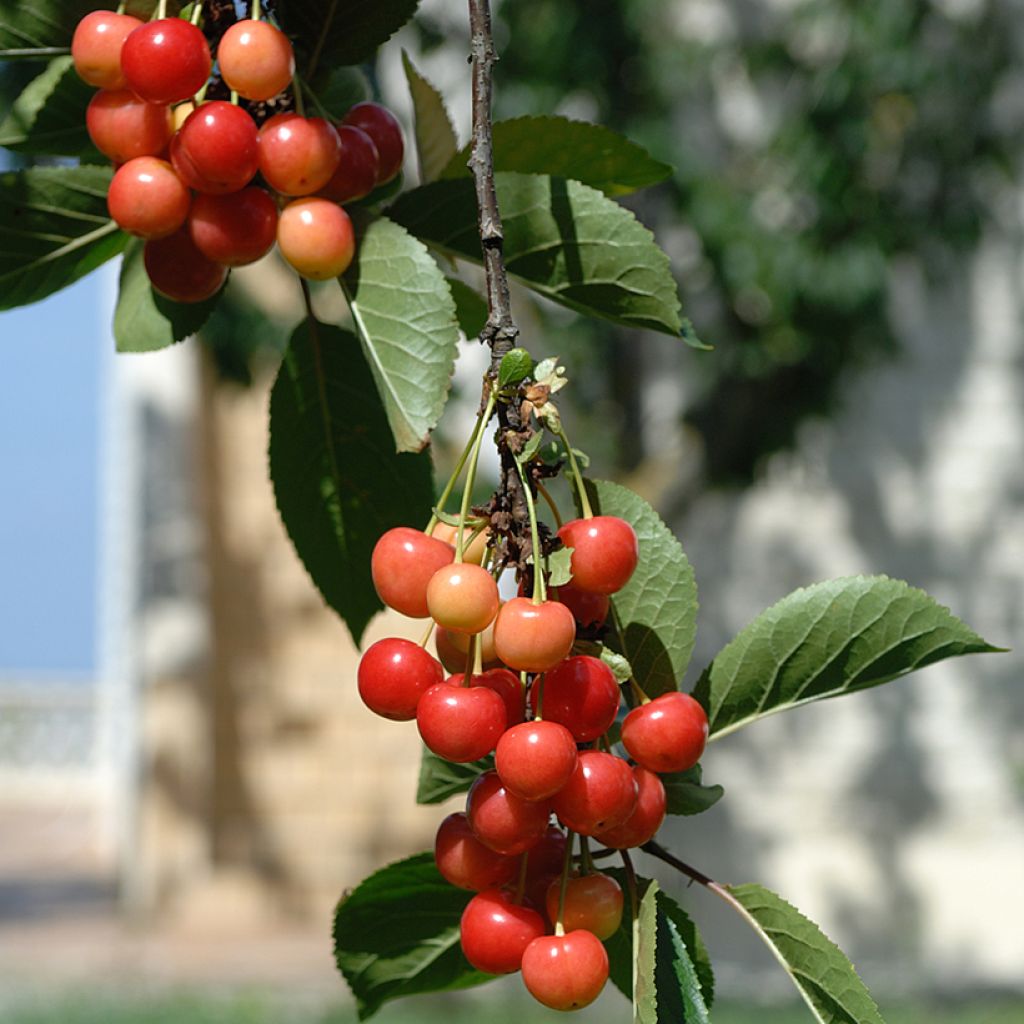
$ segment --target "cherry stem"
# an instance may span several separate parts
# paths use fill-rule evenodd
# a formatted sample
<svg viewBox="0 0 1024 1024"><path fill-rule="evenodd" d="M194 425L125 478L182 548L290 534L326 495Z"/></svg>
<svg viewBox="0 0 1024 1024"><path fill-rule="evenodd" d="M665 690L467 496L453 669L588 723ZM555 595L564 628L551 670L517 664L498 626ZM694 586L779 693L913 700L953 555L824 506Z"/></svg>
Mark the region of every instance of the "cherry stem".
<svg viewBox="0 0 1024 1024"><path fill-rule="evenodd" d="M305 117L305 107L303 98L301 81L296 74L292 81L292 91L296 113L300 116Z"/></svg>
<svg viewBox="0 0 1024 1024"><path fill-rule="evenodd" d="M483 670L483 662L482 655L483 647L482 636L478 634L476 637L474 663L473 670L474 674L480 674Z"/></svg>
<svg viewBox="0 0 1024 1024"><path fill-rule="evenodd" d="M536 484L538 494L543 497L551 511L558 530L562 527L563 521L556 504L547 489L538 481Z"/></svg>
<svg viewBox="0 0 1024 1024"><path fill-rule="evenodd" d="M198 25L202 15L202 6L203 8L202 0L195 0L191 14L190 19L191 24L195 26Z"/></svg>
<svg viewBox="0 0 1024 1024"><path fill-rule="evenodd" d="M589 847L588 838L584 835L580 835L581 849L581 862L584 874L591 874L595 871Z"/></svg>
<svg viewBox="0 0 1024 1024"><path fill-rule="evenodd" d="M466 664L461 685L468 688L471 685L474 663L475 652L478 645L478 639L477 635L471 635L467 647Z"/></svg>
<svg viewBox="0 0 1024 1024"><path fill-rule="evenodd" d="M158 20L166 18L167 0L159 0L155 13L156 20Z"/></svg>
<svg viewBox="0 0 1024 1024"><path fill-rule="evenodd" d="M519 675L520 689L520 708L525 720L526 712L526 702L528 686L528 673L525 671L520 671Z"/></svg>
<svg viewBox="0 0 1024 1024"><path fill-rule="evenodd" d="M537 678L533 684L537 694L534 718L535 721L542 721L544 684L545 677L545 673L541 673Z"/></svg>
<svg viewBox="0 0 1024 1024"><path fill-rule="evenodd" d="M419 644L420 647L425 649L434 631L436 624L432 619L428 627Z"/></svg>
<svg viewBox="0 0 1024 1024"><path fill-rule="evenodd" d="M636 874L631 859L627 850L621 850L620 853L624 868L629 897L632 926L632 938L634 954L631 958L632 962L632 991L635 999L637 983L637 958L635 954L639 944L639 900Z"/></svg>
<svg viewBox="0 0 1024 1024"><path fill-rule="evenodd" d="M571 445L563 427L559 425L557 435L564 445L570 464L572 475L579 498L584 520L593 518L593 513L580 469Z"/></svg>
<svg viewBox="0 0 1024 1024"><path fill-rule="evenodd" d="M623 632L614 603L610 602L609 607L609 612L611 616L614 630L619 640L620 649L624 649L624 645ZM631 690L635 698L642 705L650 703L651 699L640 686L632 675L629 680Z"/></svg>
<svg viewBox="0 0 1024 1024"><path fill-rule="evenodd" d="M546 599L546 587L543 574L542 557L537 520L535 501L522 464L517 457L515 463L522 485L528 509L533 555L533 589L532 600L535 605L543 603Z"/></svg>
<svg viewBox="0 0 1024 1024"><path fill-rule="evenodd" d="M641 706L650 703L651 699L639 685L631 675L628 682L635 698Z"/></svg>
<svg viewBox="0 0 1024 1024"><path fill-rule="evenodd" d="M235 90L231 90L230 99L231 104L235 106L239 105L239 93Z"/></svg>
<svg viewBox="0 0 1024 1024"><path fill-rule="evenodd" d="M639 847L646 853L668 864L689 878L709 888L721 889L721 887L708 876L684 862L658 843L652 840Z"/></svg>
<svg viewBox="0 0 1024 1024"><path fill-rule="evenodd" d="M561 877L557 918L555 924L555 936L565 935L564 926L564 907L568 880L571 868L572 854L575 838L575 834L570 828L567 832L567 842Z"/></svg>
<svg viewBox="0 0 1024 1024"><path fill-rule="evenodd" d="M319 115L325 119L333 122L333 117L320 100L316 93L309 85L307 79L300 79L301 87L304 97L308 99Z"/></svg>
<svg viewBox="0 0 1024 1024"><path fill-rule="evenodd" d="M478 435L484 425L484 414L482 410L477 418L476 423L449 479L435 506L436 510L443 512L446 504L455 486L476 441ZM429 535L440 518L436 513L432 516L424 532Z"/></svg>
<svg viewBox="0 0 1024 1024"><path fill-rule="evenodd" d="M114 13L120 14L124 14L127 4L127 0L120 0Z"/></svg>
<svg viewBox="0 0 1024 1024"><path fill-rule="evenodd" d="M250 18L255 21L260 21L262 13L261 8L261 0L253 0L251 5Z"/></svg>
<svg viewBox="0 0 1024 1024"><path fill-rule="evenodd" d="M468 516L481 444L485 430L485 426L494 408L495 400L494 392L490 391L472 447L467 468L460 511L460 520L456 540L456 550L455 563L463 563L464 551L465 524Z"/></svg>

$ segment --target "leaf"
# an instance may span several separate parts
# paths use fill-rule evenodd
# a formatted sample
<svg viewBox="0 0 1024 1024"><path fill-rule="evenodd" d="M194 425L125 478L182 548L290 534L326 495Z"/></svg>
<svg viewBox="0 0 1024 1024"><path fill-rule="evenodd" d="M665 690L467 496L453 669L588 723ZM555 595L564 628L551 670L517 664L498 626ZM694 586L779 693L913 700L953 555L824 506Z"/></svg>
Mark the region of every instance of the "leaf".
<svg viewBox="0 0 1024 1024"><path fill-rule="evenodd" d="M99 5L89 0L0 0L0 59L11 59L15 57L40 58L54 55L47 50L69 47L76 23L89 11Z"/></svg>
<svg viewBox="0 0 1024 1024"><path fill-rule="evenodd" d="M404 48L402 52L403 65L413 104L415 116L415 136L421 181L425 183L436 180L458 149L458 141L442 96L432 84L416 68Z"/></svg>
<svg viewBox="0 0 1024 1024"><path fill-rule="evenodd" d="M426 522L433 498L430 460L428 454L395 454L385 413L356 338L348 331L315 322L305 322L294 331L273 389L270 404L270 471L280 514L299 556L328 604L342 616L357 644L369 619L382 607L370 578L370 557L377 538L390 527Z"/></svg>
<svg viewBox="0 0 1024 1024"><path fill-rule="evenodd" d="M816 925L783 899L759 885L722 886L722 893L757 932L792 979L819 1024L883 1024L876 1005L851 963L838 947L827 938Z"/></svg>
<svg viewBox="0 0 1024 1024"><path fill-rule="evenodd" d="M724 794L724 788L720 785L706 786L701 784L702 772L699 764L686 771L660 775L661 780L665 788L667 800L667 813L675 815L694 815L702 813L719 801Z"/></svg>
<svg viewBox="0 0 1024 1024"><path fill-rule="evenodd" d="M627 683L633 675L632 667L624 656L607 648L602 646L599 655L600 660L610 668L616 680L620 685Z"/></svg>
<svg viewBox="0 0 1024 1024"><path fill-rule="evenodd" d="M681 325L677 290L667 258L655 242L652 234L628 211L599 192L577 182L541 176L504 173L495 177L503 224L505 261L508 271L538 293L579 312L680 337ZM446 252L479 263L481 258L474 187L471 179L437 181L402 194L388 213L416 236Z"/></svg>
<svg viewBox="0 0 1024 1024"><path fill-rule="evenodd" d="M372 1016L386 1001L419 993L463 989L492 980L493 976L474 970L464 958L459 942L459 920L473 894L448 884L437 870L432 853L426 852L392 864L374 873L340 901L334 918L334 957L355 997L360 1021Z"/></svg>
<svg viewBox="0 0 1024 1024"><path fill-rule="evenodd" d="M111 169L97 166L37 167L0 174L0 308L7 309L35 302L71 284L123 250L130 239L109 218L106 206L106 193L112 174Z"/></svg>
<svg viewBox="0 0 1024 1024"><path fill-rule="evenodd" d="M457 794L467 792L477 777L484 772L493 768L494 760L492 754L478 761L467 763L453 763L445 760L427 749L424 749L421 756L419 777L416 798L417 804L438 804Z"/></svg>
<svg viewBox="0 0 1024 1024"><path fill-rule="evenodd" d="M658 183L671 175L672 167L655 159L639 145L601 125L577 121L561 116L526 116L493 124L493 157L496 171L546 175L579 181L612 196L624 195ZM470 145L451 158L441 176L447 179L471 176L467 164L470 154Z"/></svg>
<svg viewBox="0 0 1024 1024"><path fill-rule="evenodd" d="M360 239L357 258L343 279L361 344L376 383L399 451L418 451L424 447L443 410L451 380L458 340L455 306L444 277L425 246L392 221L379 217L368 224Z"/></svg>
<svg viewBox="0 0 1024 1024"><path fill-rule="evenodd" d="M143 263L144 242L133 238L129 243L123 259L113 325L117 352L145 352L165 348L197 333L209 317L218 302L223 290L213 297L201 303L177 303L159 294L152 288Z"/></svg>
<svg viewBox="0 0 1024 1024"><path fill-rule="evenodd" d="M545 567L548 577L548 585L555 588L568 584L572 578L571 569L571 562L572 548L563 547L544 557ZM534 435L531 441L538 439L540 435Z"/></svg>
<svg viewBox="0 0 1024 1024"><path fill-rule="evenodd" d="M527 350L520 348L513 348L504 355L499 365L498 378L498 387L503 387L520 382L530 375L533 370L534 364L532 358Z"/></svg>
<svg viewBox="0 0 1024 1024"><path fill-rule="evenodd" d="M473 289L457 278L448 277L447 281L456 307L456 314L460 329L467 339L477 339L484 328L488 315L487 301Z"/></svg>
<svg viewBox="0 0 1024 1024"><path fill-rule="evenodd" d="M639 563L629 583L611 598L611 622L613 627L606 642L630 661L637 683L651 697L677 689L691 655L696 634L697 592L693 570L678 541L649 504L627 488L607 481L587 480L587 491L595 514L618 516L632 525L637 535L639 547Z"/></svg>
<svg viewBox="0 0 1024 1024"><path fill-rule="evenodd" d="M708 711L711 734L726 735L757 718L809 702L876 686L941 659L966 654L998 651L923 591L884 576L839 578L797 590L758 616L715 657L698 681L693 694Z"/></svg>
<svg viewBox="0 0 1024 1024"><path fill-rule="evenodd" d="M340 121L350 108L356 104L370 98L371 90L365 75L360 69L346 66L321 69L313 84L313 91L319 103L336 121Z"/></svg>

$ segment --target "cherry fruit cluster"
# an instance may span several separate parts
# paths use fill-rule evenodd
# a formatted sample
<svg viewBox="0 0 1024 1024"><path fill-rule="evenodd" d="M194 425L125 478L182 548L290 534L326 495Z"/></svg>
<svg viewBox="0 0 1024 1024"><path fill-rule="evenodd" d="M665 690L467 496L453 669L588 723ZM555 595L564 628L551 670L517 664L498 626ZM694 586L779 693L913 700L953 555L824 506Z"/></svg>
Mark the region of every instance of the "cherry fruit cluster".
<svg viewBox="0 0 1024 1024"><path fill-rule="evenodd" d="M155 289L172 300L191 303L209 298L223 286L230 268L255 262L277 245L285 260L302 276L319 281L340 275L351 265L356 245L352 222L342 205L361 198L399 174L405 149L399 123L387 109L370 101L354 105L339 124L286 109L259 123L237 99L261 102L276 97L293 84L295 65L290 39L269 21L247 19L231 24L216 48L218 75L232 91L232 100L202 101L213 70L213 55L201 28L181 18L158 18L145 23L130 15L103 10L90 12L77 24L71 52L79 77L99 89L87 108L86 121L91 141L117 167L107 195L109 213L122 229L145 240L144 266Z"/></svg>

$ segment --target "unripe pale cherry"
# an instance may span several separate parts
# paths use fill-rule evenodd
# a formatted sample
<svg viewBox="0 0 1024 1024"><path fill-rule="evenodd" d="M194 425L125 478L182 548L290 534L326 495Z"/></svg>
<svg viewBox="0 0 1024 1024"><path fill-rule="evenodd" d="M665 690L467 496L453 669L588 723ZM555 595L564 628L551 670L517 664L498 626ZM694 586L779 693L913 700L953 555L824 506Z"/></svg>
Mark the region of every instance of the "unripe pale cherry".
<svg viewBox="0 0 1024 1024"><path fill-rule="evenodd" d="M278 221L277 240L282 256L301 276L314 280L326 280L339 276L347 270L355 255L355 235L351 220L345 210L328 200L311 197L305 197L291 201L282 211Z"/></svg>
<svg viewBox="0 0 1024 1024"><path fill-rule="evenodd" d="M443 680L443 671L440 664L416 643L402 638L387 638L376 642L363 655L357 671L357 681L360 697L371 710L382 717L398 721L406 721L415 718L419 700L426 691Z"/></svg>
<svg viewBox="0 0 1024 1024"><path fill-rule="evenodd" d="M553 1009L564 1011L580 1009L592 1003L602 991L609 974L609 962L607 953L601 942L592 932L579 929L562 935L542 936L534 939L524 951L521 963L524 984L536 1000Z"/></svg>
<svg viewBox="0 0 1024 1024"><path fill-rule="evenodd" d="M162 238L174 233L183 225L189 212L191 194L169 163L154 157L145 156L136 158L122 165L114 175L108 190L107 205L111 216L123 230L145 239Z"/></svg>
<svg viewBox="0 0 1024 1024"><path fill-rule="evenodd" d="M577 759L576 743L571 733L564 726L548 721L531 721L507 729L497 742L495 764L497 773L506 787L514 794L526 800L536 801L551 797L560 790L574 770Z"/></svg>
<svg viewBox="0 0 1024 1024"><path fill-rule="evenodd" d="M506 723L505 705L500 696L491 689L481 686L463 686L458 683L454 684L449 680L433 686L424 693L418 703L416 715L418 729L425 744L432 752L449 761L457 763L467 763L484 757L492 751L505 729Z"/></svg>
<svg viewBox="0 0 1024 1024"><path fill-rule="evenodd" d="M596 834L595 838L606 846L618 849L628 849L640 846L652 839L663 823L666 814L667 800L664 786L658 775L636 764L632 770L637 786L637 802L633 813L620 825Z"/></svg>
<svg viewBox="0 0 1024 1024"><path fill-rule="evenodd" d="M556 599L567 606L578 623L583 627L603 625L607 617L610 605L609 595L580 590L570 583L557 588Z"/></svg>
<svg viewBox="0 0 1024 1024"><path fill-rule="evenodd" d="M169 299L184 303L195 303L210 298L218 292L226 281L228 269L207 259L195 246L187 229L183 227L170 236L145 242L143 254L144 265L153 288Z"/></svg>
<svg viewBox="0 0 1024 1024"><path fill-rule="evenodd" d="M523 686L518 676L509 670L498 667L472 675L471 686L481 686L493 690L502 700L506 709L506 721L508 729L523 721L525 712ZM455 671L447 681L454 686L462 686L465 673ZM462 654L464 665L466 656Z"/></svg>
<svg viewBox="0 0 1024 1024"><path fill-rule="evenodd" d="M125 39L121 52L121 62L128 87L141 98L152 103L174 103L188 98L199 92L209 77L212 65L209 47L201 30L184 19L173 17L155 20L139 26Z"/></svg>
<svg viewBox="0 0 1024 1024"><path fill-rule="evenodd" d="M247 19L235 23L228 28L218 45L217 56L220 72L226 84L244 98L259 101L268 100L283 91L291 82L295 68L293 48L287 36L269 22Z"/></svg>
<svg viewBox="0 0 1024 1024"><path fill-rule="evenodd" d="M188 116L171 144L171 160L182 179L196 191L212 194L225 194L237 191L246 186L256 174L258 163L257 128L252 118L245 110L228 102L219 100L201 104Z"/></svg>
<svg viewBox="0 0 1024 1024"><path fill-rule="evenodd" d="M463 561L481 566L486 553L489 530L484 528L474 539L472 530L468 525L465 531L464 542ZM449 543L455 548L457 541L458 527L439 521L433 529L431 535Z"/></svg>
<svg viewBox="0 0 1024 1024"><path fill-rule="evenodd" d="M493 974L509 974L519 970L525 949L535 939L544 934L545 926L541 915L528 907L516 904L510 894L499 888L484 890L471 899L464 910L460 923L460 939L463 952L470 964L479 970Z"/></svg>
<svg viewBox="0 0 1024 1024"><path fill-rule="evenodd" d="M268 192L255 186L250 186L226 195L196 194L188 220L190 233L197 247L210 259L227 266L240 266L252 263L264 256L273 246L276 238L277 206Z"/></svg>
<svg viewBox="0 0 1024 1024"><path fill-rule="evenodd" d="M371 558L371 576L378 595L387 606L411 618L426 618L429 614L426 599L427 584L438 569L453 562L455 553L451 546L418 530L407 527L395 527L385 532L375 544Z"/></svg>
<svg viewBox="0 0 1024 1024"><path fill-rule="evenodd" d="M331 179L320 191L320 195L339 203L345 203L362 198L370 193L376 185L379 167L379 160L376 148L372 140L363 130L352 125L340 124L335 126L342 144L342 152L338 167Z"/></svg>
<svg viewBox="0 0 1024 1024"><path fill-rule="evenodd" d="M562 922L565 931L584 929L593 933L601 940L609 939L618 929L622 918L624 902L621 888L612 876L595 873L587 875L570 877L567 881L563 909ZM558 910L561 894L561 878L554 878L546 891L545 905L548 917L553 922L558 920Z"/></svg>
<svg viewBox="0 0 1024 1024"><path fill-rule="evenodd" d="M473 834L465 814L460 812L448 815L439 826L435 839L435 862L439 871L448 882L457 887L477 892L506 884L516 876L519 864L518 858L499 854L484 846Z"/></svg>
<svg viewBox="0 0 1024 1024"><path fill-rule="evenodd" d="M637 801L637 787L632 770L626 761L611 754L592 750L579 753L576 767L566 784L552 799L553 809L562 823L574 831L589 836L614 828L626 821L633 812Z"/></svg>
<svg viewBox="0 0 1024 1024"><path fill-rule="evenodd" d="M341 143L335 127L322 118L306 118L294 112L283 112L268 119L259 130L259 170L270 187L283 195L292 196L311 195L324 187L334 175L341 158Z"/></svg>
<svg viewBox="0 0 1024 1024"><path fill-rule="evenodd" d="M89 136L95 146L116 164L122 164L137 157L158 155L165 149L173 134L171 110L165 105L156 105L145 102L126 89L116 90L101 90L91 99L86 112L86 125Z"/></svg>
<svg viewBox="0 0 1024 1024"><path fill-rule="evenodd" d="M481 651L481 661L483 665L492 666L500 663L494 647L494 620L485 629L476 634L459 633L439 627L439 630L444 632L451 645L462 657L460 668L464 668L471 644L479 644ZM502 603L499 597L499 611Z"/></svg>
<svg viewBox="0 0 1024 1024"><path fill-rule="evenodd" d="M76 72L83 81L98 88L119 89L125 87L125 79L121 64L121 50L126 37L144 22L132 16L105 10L90 11L78 22L72 39L71 53Z"/></svg>
<svg viewBox="0 0 1024 1024"><path fill-rule="evenodd" d="M700 703L687 693L671 692L660 696L641 706L633 709L625 718L622 729L622 741L633 760L652 771L662 773L684 771L694 766L703 754L707 742L709 725L706 713Z"/></svg>
<svg viewBox="0 0 1024 1024"><path fill-rule="evenodd" d="M503 663L513 669L531 672L539 672L552 668L567 656L575 638L575 622L567 606L555 601L547 601L536 604L529 598L515 596L502 606L495 625L495 651Z"/></svg>
<svg viewBox="0 0 1024 1024"><path fill-rule="evenodd" d="M568 728L578 742L589 742L604 734L615 720L620 700L620 689L610 668L601 660L588 655L579 655L565 659L545 674L543 685L543 713L545 719L559 723Z"/></svg>
<svg viewBox="0 0 1024 1024"><path fill-rule="evenodd" d="M365 132L373 142L378 154L379 161L377 179L377 184L383 184L393 179L401 169L404 153L404 144L401 128L397 120L391 112L381 105L371 102L363 102L357 104L350 109L343 119L344 124L355 126Z"/></svg>
<svg viewBox="0 0 1024 1024"><path fill-rule="evenodd" d="M558 536L567 547L573 548L571 559L572 583L576 589L605 594L615 593L628 582L636 567L639 555L637 538L632 526L620 518L612 516L595 516L588 519L577 519L566 523L558 530Z"/></svg>
<svg viewBox="0 0 1024 1024"><path fill-rule="evenodd" d="M546 833L551 807L546 801L536 802L525 801L508 791L494 770L481 774L474 782L467 797L466 814L473 832L484 845L497 852L512 855L524 852L538 843Z"/></svg>
<svg viewBox="0 0 1024 1024"><path fill-rule="evenodd" d="M463 562L444 566L436 571L427 586L427 604L431 617L441 626L453 632L472 634L480 633L494 621L499 609L500 601L496 582L489 572L481 567Z"/></svg>

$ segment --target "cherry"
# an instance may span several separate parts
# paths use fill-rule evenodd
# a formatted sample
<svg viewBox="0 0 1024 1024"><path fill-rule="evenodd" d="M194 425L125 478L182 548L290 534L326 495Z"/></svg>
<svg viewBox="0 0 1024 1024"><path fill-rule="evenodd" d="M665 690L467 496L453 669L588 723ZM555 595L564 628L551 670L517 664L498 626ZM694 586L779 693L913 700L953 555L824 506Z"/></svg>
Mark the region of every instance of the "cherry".
<svg viewBox="0 0 1024 1024"><path fill-rule="evenodd" d="M350 265L355 253L355 236L351 220L345 210L328 200L311 197L306 197L290 202L281 213L278 223L277 241L282 255L301 276L314 280L326 280L341 275Z"/></svg>
<svg viewBox="0 0 1024 1024"><path fill-rule="evenodd" d="M259 170L268 184L279 193L290 196L304 196L317 192L331 180L341 160L341 142L337 132L331 124L322 118L306 118L294 112L283 112L272 117L263 124L259 131Z"/></svg>
<svg viewBox="0 0 1024 1024"><path fill-rule="evenodd" d="M563 726L551 721L532 721L516 725L504 732L497 743L495 764L498 775L510 792L526 800L537 801L552 796L560 790L574 770L577 759L576 743L571 733Z"/></svg>
<svg viewBox="0 0 1024 1024"><path fill-rule="evenodd" d="M379 158L373 140L361 129L353 125L340 124L335 126L342 144L342 155L337 169L331 179L320 191L320 195L339 203L344 203L361 198L370 193L376 185L379 167Z"/></svg>
<svg viewBox="0 0 1024 1024"><path fill-rule="evenodd" d="M240 190L255 176L258 165L257 128L252 118L245 110L226 101L212 101L201 105L188 116L171 144L171 160L180 176L196 191L213 194L224 194Z"/></svg>
<svg viewBox="0 0 1024 1024"><path fill-rule="evenodd" d="M565 658L571 649L575 636L575 623L571 613L566 606L555 601L547 601L536 604L529 598L515 597L506 602L501 608L495 627L495 650L502 662L512 669L536 672L548 670Z"/></svg>
<svg viewBox="0 0 1024 1024"><path fill-rule="evenodd" d="M189 218L189 230L198 249L210 259L227 266L240 266L255 262L272 249L276 238L277 206L268 192L254 185L226 195L199 194L195 196Z"/></svg>
<svg viewBox="0 0 1024 1024"><path fill-rule="evenodd" d="M552 801L555 812L564 825L576 832L591 835L614 828L628 819L635 809L638 793L634 776L627 762L610 754L591 750L579 753L576 767L566 784L555 796Z"/></svg>
<svg viewBox="0 0 1024 1024"><path fill-rule="evenodd" d="M452 885L473 891L479 891L500 886L512 880L518 872L518 858L499 854L484 846L473 834L465 814L460 812L448 815L439 826L435 839L435 862L442 876Z"/></svg>
<svg viewBox="0 0 1024 1024"><path fill-rule="evenodd" d="M195 246L187 229L183 227L168 237L145 242L143 257L144 265L153 287L167 298L184 303L196 303L211 297L219 291L227 277L228 269L207 259Z"/></svg>
<svg viewBox="0 0 1024 1024"><path fill-rule="evenodd" d="M475 687L485 687L494 691L502 700L505 706L507 728L523 722L524 714L523 686L518 676L506 669L496 668L472 675L471 685ZM454 686L463 686L464 672L454 672L447 681ZM466 657L463 655L463 665Z"/></svg>
<svg viewBox="0 0 1024 1024"><path fill-rule="evenodd" d="M523 954L521 964L524 983L531 994L541 1003L553 1009L564 1011L579 1009L592 1003L602 991L609 974L609 962L607 952L599 939L590 931L578 929L563 935L541 936L530 942Z"/></svg>
<svg viewBox="0 0 1024 1024"><path fill-rule="evenodd" d="M575 588L571 583L557 588L557 599L569 608L577 622L584 627L604 625L610 606L609 596Z"/></svg>
<svg viewBox="0 0 1024 1024"><path fill-rule="evenodd" d="M596 834L595 838L606 846L619 849L627 849L641 846L655 836L665 818L667 801L664 786L658 775L638 765L632 768L638 791L636 808L630 817L621 825Z"/></svg>
<svg viewBox="0 0 1024 1024"><path fill-rule="evenodd" d="M426 597L431 617L441 626L453 632L472 634L480 633L493 621L498 613L500 601L496 582L488 571L479 566L463 562L444 566L437 570L428 583Z"/></svg>
<svg viewBox="0 0 1024 1024"><path fill-rule="evenodd" d="M618 591L628 582L636 567L639 555L637 538L632 526L620 518L611 516L595 516L588 519L577 519L564 524L558 531L558 535L565 545L574 549L571 558L572 583L576 589L608 594Z"/></svg>
<svg viewBox="0 0 1024 1024"><path fill-rule="evenodd" d="M493 665L499 663L494 646L494 622L492 621L485 629L476 634L459 633L439 626L439 630L444 632L449 643L462 657L461 667L465 667L466 659L469 653L471 643L479 644L481 649L481 662L485 665ZM501 603L499 598L499 611Z"/></svg>
<svg viewBox="0 0 1024 1024"><path fill-rule="evenodd" d="M489 538L489 529L484 529L471 541L473 530L467 526L464 537L463 561L478 565L482 564L487 548L487 542ZM432 535L456 547L458 527L447 524L439 521L432 530Z"/></svg>
<svg viewBox="0 0 1024 1024"><path fill-rule="evenodd" d="M430 687L420 698L416 713L417 725L423 741L432 752L451 762L464 763L478 760L492 751L506 727L506 714L504 702L499 695L487 687L454 685L450 680Z"/></svg>
<svg viewBox="0 0 1024 1024"><path fill-rule="evenodd" d="M151 239L165 237L177 231L184 223L189 211L190 194L170 164L155 157L146 156L136 158L124 164L114 175L108 190L107 205L111 216L123 230L142 238Z"/></svg>
<svg viewBox="0 0 1024 1024"><path fill-rule="evenodd" d="M709 726L706 713L700 703L688 694L670 691L629 712L622 725L622 742L633 760L656 773L684 771L694 766L703 754L707 742Z"/></svg>
<svg viewBox="0 0 1024 1024"><path fill-rule="evenodd" d="M220 73L226 84L244 98L259 101L268 100L283 91L291 82L295 68L293 48L287 36L267 21L241 20L228 27L218 44L217 57Z"/></svg>
<svg viewBox="0 0 1024 1024"><path fill-rule="evenodd" d="M121 51L121 62L127 84L134 93L148 102L170 104L186 99L199 92L209 77L212 65L210 50L201 29L181 18L163 18L141 25L128 35Z"/></svg>
<svg viewBox="0 0 1024 1024"><path fill-rule="evenodd" d="M352 107L344 117L343 123L357 127L366 133L374 143L379 159L377 184L383 184L393 179L401 169L404 152L404 146L401 128L393 114L384 107L372 102L361 102Z"/></svg>
<svg viewBox="0 0 1024 1024"><path fill-rule="evenodd" d="M360 697L371 710L385 718L398 721L415 719L419 700L426 691L443 680L442 666L416 643L402 638L387 638L376 642L363 655L357 670L357 681Z"/></svg>
<svg viewBox="0 0 1024 1024"><path fill-rule="evenodd" d="M378 540L371 555L371 576L378 595L387 606L413 618L426 618L429 614L426 599L427 584L438 569L453 561L455 552L451 546L420 531L406 527L396 527L386 531Z"/></svg>
<svg viewBox="0 0 1024 1024"><path fill-rule="evenodd" d="M611 669L598 659L585 654L566 659L545 674L543 682L543 714L545 719L562 724L568 728L578 742L589 742L604 734L615 720L620 700L620 690Z"/></svg>
<svg viewBox="0 0 1024 1024"><path fill-rule="evenodd" d="M552 879L561 875L564 864L567 841L566 836L557 826L549 825L540 839L527 853L526 884L526 894L531 903L539 907L543 907L548 886Z"/></svg>
<svg viewBox="0 0 1024 1024"><path fill-rule="evenodd" d="M622 918L624 901L621 888L612 876L596 873L567 879L562 919L564 930L586 929L603 941L609 938L618 930ZM545 904L548 917L552 921L557 921L561 890L561 878L556 878L551 881L546 892Z"/></svg>
<svg viewBox="0 0 1024 1024"><path fill-rule="evenodd" d="M122 164L137 157L158 155L165 149L173 134L171 111L168 107L144 102L127 89L99 91L91 100L86 110L86 124L88 133L95 146L116 164Z"/></svg>
<svg viewBox="0 0 1024 1024"><path fill-rule="evenodd" d="M547 802L531 802L523 800L508 791L494 770L479 775L468 792L466 813L474 834L484 845L497 852L509 855L521 853L531 848L544 836L548 823L550 808Z"/></svg>
<svg viewBox="0 0 1024 1024"><path fill-rule="evenodd" d="M470 964L477 969L492 974L508 974L519 970L524 952L533 940L545 933L544 920L539 913L525 906L516 904L508 893L495 887L479 893L470 900L461 916L460 929L462 950Z"/></svg>
<svg viewBox="0 0 1024 1024"><path fill-rule="evenodd" d="M81 79L89 84L100 88L115 89L123 88L126 83L121 64L121 52L124 41L130 33L143 24L141 20L129 15L98 9L87 14L77 24L72 40L71 53L76 71Z"/></svg>

